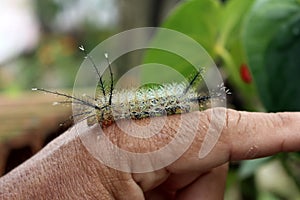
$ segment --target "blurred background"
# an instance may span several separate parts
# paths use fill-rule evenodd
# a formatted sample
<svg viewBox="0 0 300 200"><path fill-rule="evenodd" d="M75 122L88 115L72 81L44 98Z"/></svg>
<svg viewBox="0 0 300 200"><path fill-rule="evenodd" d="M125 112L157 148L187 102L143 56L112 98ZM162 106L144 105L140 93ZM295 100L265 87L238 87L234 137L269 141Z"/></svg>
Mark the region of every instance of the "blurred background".
<svg viewBox="0 0 300 200"><path fill-rule="evenodd" d="M34 86L71 93L76 73L84 57L78 48L81 44L89 51L102 41L115 34L128 29L147 26L158 26L177 30L188 35L200 43L216 62L227 86L231 91L228 101L228 107L240 110L269 112L286 111L300 111L300 58L300 0L294 0L185 0L64 0L12 0L3 0L1 5L0 22L0 176L5 174L37 152L50 141L66 130L71 124L71 108L67 106L52 106L53 102L61 100L60 97L30 91ZM288 153L251 161L232 163L227 182L226 199L300 199L300 153ZM178 69L178 62L162 52L149 51L142 55L138 52L114 64L123 66L115 71L117 75L127 71L130 66L143 62L152 62L163 63Z"/></svg>

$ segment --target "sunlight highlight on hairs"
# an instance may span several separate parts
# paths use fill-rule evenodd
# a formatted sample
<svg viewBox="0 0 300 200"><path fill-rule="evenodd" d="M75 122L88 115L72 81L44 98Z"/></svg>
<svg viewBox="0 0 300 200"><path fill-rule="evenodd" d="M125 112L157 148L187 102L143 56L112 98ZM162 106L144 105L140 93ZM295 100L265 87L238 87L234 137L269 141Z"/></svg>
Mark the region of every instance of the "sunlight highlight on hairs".
<svg viewBox="0 0 300 200"><path fill-rule="evenodd" d="M98 77L97 95L95 99L89 98L77 97L55 91L52 91L41 88L31 88L35 91L37 90L65 97L68 100L60 102L55 102L55 105L60 104L75 104L80 105L81 112L71 117L79 121L95 117L97 123L99 123L103 128L109 126L117 120L126 119L132 119L136 120L144 118L157 117L167 115L181 114L199 110L204 110L210 107L209 105L211 99L217 99L222 101L224 97L222 93L230 94L229 90L222 85L218 86L218 90L210 92L210 94L197 91L197 83L201 82L201 77L204 70L200 68L190 79L190 82L186 83L167 83L160 85L157 87L147 87L135 88L118 91L114 89L114 79L108 54L106 52L104 56L108 63L110 76L110 80L109 84L105 85L103 79L103 73L101 76L92 57L86 53L84 46L80 46L79 49L85 53L85 59L88 59L93 67Z"/></svg>
<svg viewBox="0 0 300 200"><path fill-rule="evenodd" d="M169 29L153 27L143 27L129 30L119 33L99 43L91 52L87 53L83 46L79 47L85 58L77 72L72 95L62 93L41 88L32 89L64 97L65 100L54 104L63 104L72 105L72 115L78 135L83 144L92 156L107 166L125 172L143 173L160 169L177 160L190 146L199 130L201 119L197 117L199 113L193 111L201 111L218 106L226 107L226 95L230 93L224 86L221 75L213 60L201 45L191 38L179 32ZM138 65L127 71L117 79L111 64L123 55L136 50L152 49L150 48L166 51L185 59L190 65L191 72L189 77L185 77L174 67L155 62ZM210 124L206 124L207 128L199 153L199 159L205 157L213 148L217 142L225 123L225 112L214 113L215 108L206 113L211 116ZM138 140L140 144L146 144L153 139L162 144L166 135L165 131L167 127L171 128L173 135L168 142L148 152L139 152L138 147L136 150L132 149L132 140ZM117 141L124 136L133 139L124 144L124 148L120 148ZM179 121L175 124L171 124L168 120L170 115L179 115ZM172 77L173 81L166 82L167 77ZM188 116L195 116L192 121ZM142 72L147 76L140 76ZM89 85L89 89L82 89ZM186 116L185 113L193 113Z"/></svg>

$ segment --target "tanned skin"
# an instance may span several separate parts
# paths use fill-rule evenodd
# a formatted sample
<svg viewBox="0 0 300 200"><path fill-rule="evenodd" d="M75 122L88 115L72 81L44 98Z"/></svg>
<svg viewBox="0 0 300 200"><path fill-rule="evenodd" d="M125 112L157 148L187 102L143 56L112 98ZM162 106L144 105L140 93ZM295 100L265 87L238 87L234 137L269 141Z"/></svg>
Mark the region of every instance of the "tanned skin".
<svg viewBox="0 0 300 200"><path fill-rule="evenodd" d="M67 131L48 145L33 157L0 179L0 199L6 200L27 199L133 199L223 199L227 172L228 162L255 158L273 155L280 152L300 151L300 113L258 113L242 112L224 108L226 112L226 122L216 146L205 158L199 159L198 154L210 121L210 110L185 114L190 120L201 120L195 139L187 151L176 161L160 170L147 173L126 173L107 167L92 156L86 149L74 128ZM137 151L141 149L150 149L156 145L155 141L145 144L128 137L124 137L124 133L114 124L106 129L107 134L114 134L120 147L129 142L133 143ZM180 115L167 116L168 122L160 132L168 133L171 138L180 121ZM139 124L148 124L149 119L142 119ZM89 131L97 131L97 127L93 126ZM188 133L190 124L184 124ZM157 117L150 120L161 120ZM223 108L215 108L216 111Z"/></svg>

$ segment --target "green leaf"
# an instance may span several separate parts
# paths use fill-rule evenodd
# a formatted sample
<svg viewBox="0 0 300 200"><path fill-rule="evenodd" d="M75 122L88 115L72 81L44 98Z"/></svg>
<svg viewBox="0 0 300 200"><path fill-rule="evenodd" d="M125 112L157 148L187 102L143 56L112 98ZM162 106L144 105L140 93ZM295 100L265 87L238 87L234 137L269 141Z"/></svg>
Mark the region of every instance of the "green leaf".
<svg viewBox="0 0 300 200"><path fill-rule="evenodd" d="M191 0L189 1L185 1L175 9L165 21L162 25L162 27L172 29L184 33L194 39L202 45L211 56L214 52L214 47L218 32L221 11L221 7L219 1L213 0Z"/></svg>
<svg viewBox="0 0 300 200"><path fill-rule="evenodd" d="M300 15L297 15L287 23L287 28L284 27L280 29L275 37L271 42L266 51L265 64L269 77L268 85L267 86L270 92L269 94L272 101L268 105L270 111L296 110L300 110L300 82L299 78L300 72L300 58L299 60L300 52Z"/></svg>
<svg viewBox="0 0 300 200"><path fill-rule="evenodd" d="M254 0L231 0L226 2L223 7L222 14L220 19L219 36L215 49L217 54L222 60L224 68L228 75L228 79L231 84L239 94L242 97L244 109L251 110L261 110L257 105L257 92L253 84L246 83L242 80L240 72L240 68L242 64L246 64L246 58L244 50L242 43L241 34L245 16L253 4Z"/></svg>
<svg viewBox="0 0 300 200"><path fill-rule="evenodd" d="M229 48L240 39L240 34L241 26L244 20L244 17L250 8L254 1L255 0L229 0L224 6L220 20L221 21L220 26L220 30L219 45L229 47Z"/></svg>
<svg viewBox="0 0 300 200"><path fill-rule="evenodd" d="M192 0L181 2L169 15L162 25L162 27L174 30L182 33L190 37L203 46L206 51L212 56L214 53L214 49L215 41L217 37L217 33L220 14L220 2L213 0ZM175 69L186 77L192 73L191 63L184 57L179 56L174 52L168 52L163 50L153 49L149 49L145 54L144 59L144 63L159 63L171 67ZM163 36L162 37L159 32L154 38L153 43L163 43L171 47L168 49L177 49L178 47L183 50L187 50L190 55L194 60L197 59L201 63L204 55L199 55L191 50L192 47L187 46L189 43L182 43L175 38ZM151 76L148 71L146 76ZM157 72L153 75L157 77ZM205 52L206 56L208 56Z"/></svg>
<svg viewBox="0 0 300 200"><path fill-rule="evenodd" d="M243 35L243 40L251 70L253 75L262 101L268 111L296 110L300 110L300 81L299 77L300 71L300 63L299 59L300 51L300 2L297 0L257 0L248 16Z"/></svg>

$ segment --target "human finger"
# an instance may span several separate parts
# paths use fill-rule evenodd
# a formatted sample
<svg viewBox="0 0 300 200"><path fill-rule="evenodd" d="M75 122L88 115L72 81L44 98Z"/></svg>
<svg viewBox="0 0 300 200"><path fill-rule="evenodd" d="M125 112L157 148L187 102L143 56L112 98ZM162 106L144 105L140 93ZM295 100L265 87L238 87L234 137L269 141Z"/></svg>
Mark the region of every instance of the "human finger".
<svg viewBox="0 0 300 200"><path fill-rule="evenodd" d="M205 170L216 167L228 161L251 159L266 156L273 155L279 152L300 151L300 113L296 112L274 113L241 112L229 109L225 109L226 117L225 124L220 137L212 151L205 158L199 159L199 154L198 154L205 136L206 130L202 127L199 128L193 143L190 147L178 160L168 167L168 170L178 172L182 170L184 172L192 170ZM206 111L198 114L203 121L201 122L208 125L211 121L209 111ZM224 112L223 108L213 109L218 114L218 109Z"/></svg>
<svg viewBox="0 0 300 200"><path fill-rule="evenodd" d="M190 118L186 121L200 120L199 126L193 142L186 152L176 161L165 168L166 171L172 174L184 174L194 172L205 172L211 169L219 166L231 160L238 160L251 159L264 156L272 155L278 152L289 151L300 151L300 113L293 113L289 112L283 113L258 113L242 112L229 109L219 108L215 108L213 112L218 113L218 109L225 113L226 118L226 122L219 139L210 153L205 158L199 159L199 151L204 140L208 125L212 123L210 115L211 110L200 112L188 113L185 117ZM169 116L168 119L172 121L160 131L166 133L171 133L180 122L180 116ZM151 181L147 183L147 180L142 178L140 174L137 179L142 188L151 188ZM193 129L186 128L187 134L193 134L187 132ZM182 124L188 128L189 124ZM153 172L154 177L156 172Z"/></svg>
<svg viewBox="0 0 300 200"><path fill-rule="evenodd" d="M225 190L226 180L228 169L228 163L225 164L215 168L199 177L193 182L184 188L178 191L175 198L177 200L186 200L203 199L208 200L223 199Z"/></svg>

